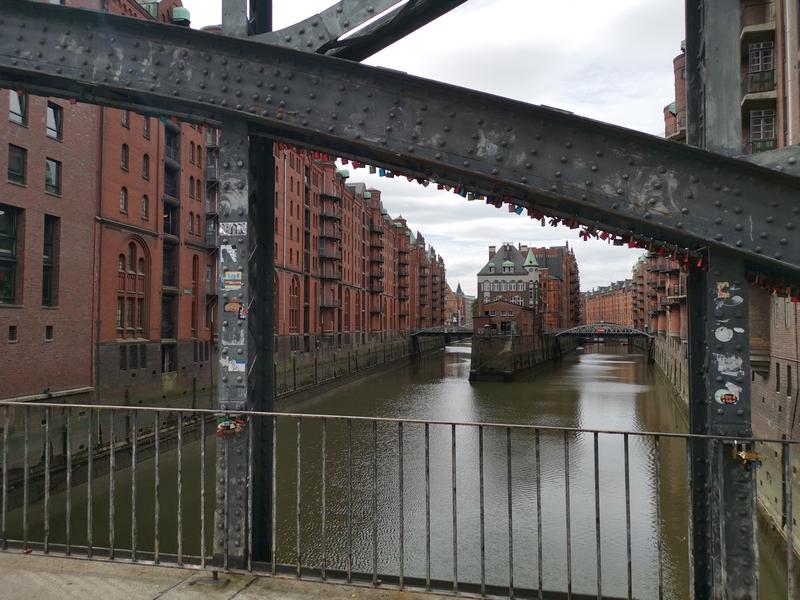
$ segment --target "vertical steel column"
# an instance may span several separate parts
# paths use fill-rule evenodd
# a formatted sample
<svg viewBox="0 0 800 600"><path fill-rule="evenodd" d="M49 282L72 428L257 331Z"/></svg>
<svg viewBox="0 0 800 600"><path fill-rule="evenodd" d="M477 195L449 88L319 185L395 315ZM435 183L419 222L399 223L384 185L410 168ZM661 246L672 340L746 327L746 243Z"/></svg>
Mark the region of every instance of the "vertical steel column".
<svg viewBox="0 0 800 600"><path fill-rule="evenodd" d="M692 525L692 589L695 598L718 598L745 599L758 597L758 560L756 538L756 490L755 467L746 463L737 453L746 448L736 445L736 440L752 436L750 388L748 290L744 265L738 259L711 250L709 273L693 269L689 280L690 324L690 425L692 433L705 433L729 437L730 441L711 444L704 441L693 441L690 450Z"/></svg>
<svg viewBox="0 0 800 600"><path fill-rule="evenodd" d="M272 319L274 219L272 145L259 140L250 141L246 123L238 121L225 121L220 140L220 178L221 182L218 267L220 296L218 319L220 324L219 381L217 396L217 408L234 414L250 410L268 411L272 410ZM254 560L265 560L269 556L270 536L271 443L272 429L271 419L250 419L244 429L239 425L218 443L214 554L219 557L226 551L229 566L242 568ZM244 38L252 31L247 15L248 0L223 0L223 34ZM270 25L271 8L267 0L250 0L251 11L261 27ZM253 539L253 555L248 555L248 539ZM252 440L253 452L248 451Z"/></svg>
<svg viewBox="0 0 800 600"><path fill-rule="evenodd" d="M758 566L756 536L756 494L754 470L737 457L735 439L752 435L751 417L748 296L745 268L742 262L712 248L709 252L709 272L691 267L688 284L689 316L689 362L690 432L730 436L730 443L689 442L691 514L690 521L691 594L693 598L722 598L741 599L758 597ZM689 144L727 154L737 154L742 146L740 67L741 3L722 0L686 0L687 63L687 136Z"/></svg>

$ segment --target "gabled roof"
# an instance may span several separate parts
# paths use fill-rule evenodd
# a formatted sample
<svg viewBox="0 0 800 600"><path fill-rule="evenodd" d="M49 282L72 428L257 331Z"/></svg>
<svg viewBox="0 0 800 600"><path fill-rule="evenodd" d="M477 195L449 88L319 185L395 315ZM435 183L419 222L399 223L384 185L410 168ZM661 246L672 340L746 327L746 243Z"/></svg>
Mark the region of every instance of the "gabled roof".
<svg viewBox="0 0 800 600"><path fill-rule="evenodd" d="M528 274L524 267L526 257L512 244L505 244L499 247L494 257L488 261L484 267L478 273L479 276L485 276L497 274L503 274L508 275L510 274L524 276ZM496 267L498 263L504 266L512 266L514 270L510 273L506 273L498 272L496 268L494 272L490 272L490 267Z"/></svg>

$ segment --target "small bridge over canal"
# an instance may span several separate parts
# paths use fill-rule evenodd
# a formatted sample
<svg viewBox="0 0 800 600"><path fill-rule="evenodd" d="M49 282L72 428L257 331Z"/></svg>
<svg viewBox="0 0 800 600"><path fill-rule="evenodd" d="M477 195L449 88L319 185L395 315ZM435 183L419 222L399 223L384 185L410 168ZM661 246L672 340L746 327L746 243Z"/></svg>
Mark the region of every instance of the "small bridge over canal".
<svg viewBox="0 0 800 600"><path fill-rule="evenodd" d="M653 345L654 337L648 333L628 326L612 323L593 323L591 324L586 324L562 331L556 334L557 339L569 337L577 337L583 340L592 341L599 341L608 338L627 338L629 349L633 349L637 339L643 340L644 348L648 355L648 360L653 361Z"/></svg>

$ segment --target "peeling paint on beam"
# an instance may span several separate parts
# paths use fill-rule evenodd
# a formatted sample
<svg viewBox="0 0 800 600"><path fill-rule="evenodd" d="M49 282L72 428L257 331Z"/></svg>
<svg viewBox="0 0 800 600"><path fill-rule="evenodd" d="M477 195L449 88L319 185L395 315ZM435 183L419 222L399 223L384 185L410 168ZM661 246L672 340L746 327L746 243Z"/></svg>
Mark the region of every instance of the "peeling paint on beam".
<svg viewBox="0 0 800 600"><path fill-rule="evenodd" d="M328 57L105 14L14 0L5 0L0 25L0 79L30 88L109 105L124 104L197 115L198 119L242 118L275 138L465 185L480 192L512 195L519 204L542 206L559 213L577 215L582 222L640 233L658 239L695 247L725 247L752 266L767 268L794 281L800 281L800 179L743 162L558 111Z"/></svg>

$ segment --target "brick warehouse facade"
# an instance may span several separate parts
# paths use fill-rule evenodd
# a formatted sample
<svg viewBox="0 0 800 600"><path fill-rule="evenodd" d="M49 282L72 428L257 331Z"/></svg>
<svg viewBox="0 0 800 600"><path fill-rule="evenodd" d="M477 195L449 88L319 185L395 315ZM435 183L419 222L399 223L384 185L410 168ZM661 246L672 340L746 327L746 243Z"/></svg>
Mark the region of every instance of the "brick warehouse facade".
<svg viewBox="0 0 800 600"><path fill-rule="evenodd" d="M123 111L29 96L9 90L0 92L0 131L8 175L0 205L0 329L4 345L2 398L68 397L73 401L165 398L192 390L210 390L215 375L214 346L219 132L206 127ZM419 234L413 235L402 218L392 220L382 207L379 191L347 183L347 173L309 153L276 147L276 325L278 360L295 351L350 347L396 339L414 328L442 325L446 285L444 262ZM133 0L68 0L68 5L107 10L139 18L189 24L178 0L142 4Z"/></svg>
<svg viewBox="0 0 800 600"><path fill-rule="evenodd" d="M595 323L613 323L634 327L633 311L635 292L633 280L625 280L612 283L607 286L602 286L595 290L582 294L583 314L584 322L588 324Z"/></svg>
<svg viewBox="0 0 800 600"><path fill-rule="evenodd" d="M567 329L580 325L582 322L579 268L573 250L567 244L563 246L532 248L533 252L540 269L543 327L545 332Z"/></svg>
<svg viewBox="0 0 800 600"><path fill-rule="evenodd" d="M742 9L739 57L731 56L740 65L742 126L741 154L755 154L800 143L800 69L798 65L800 33L797 27L800 11L798 4L787 0L740 0ZM784 290L771 290L750 286L750 332L752 381L751 388L753 431L755 436L776 439L797 438L800 431L798 408L800 400L800 305ZM638 320L658 333L656 361L684 398L688 398L686 340L685 276L677 272L678 265L666 258L651 256L641 262L633 273L637 288L644 290L638 297ZM780 533L783 516L783 496L784 478L780 445L761 444L756 448L764 465L758 469L758 500ZM674 61L676 101L665 109L665 135L669 138L685 142L685 55L683 51ZM793 494L800 492L796 473L800 466L800 460L793 455L791 473ZM796 527L800 511L795 502L792 518ZM669 269L669 281L663 282L662 268ZM657 282L655 287L649 286L648 280ZM795 533L795 547L800 542Z"/></svg>

